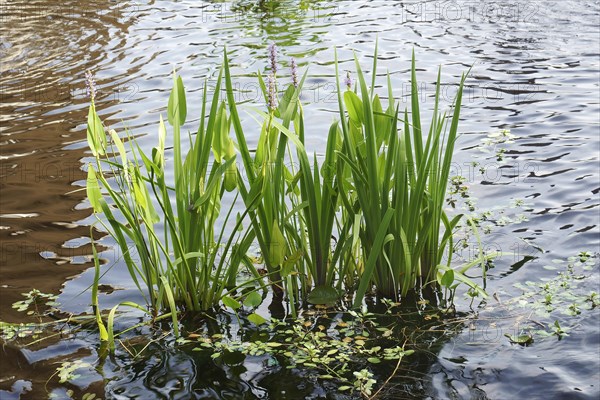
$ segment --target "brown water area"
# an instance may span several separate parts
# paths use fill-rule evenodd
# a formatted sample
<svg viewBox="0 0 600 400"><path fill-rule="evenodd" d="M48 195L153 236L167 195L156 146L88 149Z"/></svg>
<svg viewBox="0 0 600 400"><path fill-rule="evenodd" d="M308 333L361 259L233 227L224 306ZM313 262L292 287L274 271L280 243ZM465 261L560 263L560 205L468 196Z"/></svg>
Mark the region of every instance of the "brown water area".
<svg viewBox="0 0 600 400"><path fill-rule="evenodd" d="M33 288L45 293L57 294L66 280L91 266L89 243L78 247L64 247L69 240L90 236L90 228L74 223L91 215L90 209L83 203L87 197L84 187L86 177L81 159L85 156L85 124L89 102L84 72L96 69L105 57L108 41L127 27L120 24L119 9L109 9L109 2L63 2L43 1L16 3L3 1L0 6L1 35L0 100L0 321L23 322L28 318L11 306ZM16 376L38 383L29 398L48 395L42 388L46 381L56 373L55 360L35 363L36 345L25 352L3 343L1 368L3 377ZM87 390L101 394L101 382L96 382ZM45 342L43 346L60 346L60 337ZM99 101L108 104L117 100L100 96Z"/></svg>
<svg viewBox="0 0 600 400"><path fill-rule="evenodd" d="M84 189L85 177L81 162L85 149L80 145L85 139L88 100L85 79L85 72L96 68L106 55L102 52L108 47L108 41L127 27L120 24L119 9L102 8L108 2L67 2L37 1L19 5L4 1L0 7L1 33L1 85L0 196L0 320L13 322L22 320L23 315L10 308L12 303L23 298L21 294L35 288L46 293L58 293L64 281L89 267L90 244L75 248L66 248L62 244L76 238L89 236L90 228L73 223L90 215L89 207L80 205L87 197ZM71 263L74 257L88 258L85 262Z"/></svg>

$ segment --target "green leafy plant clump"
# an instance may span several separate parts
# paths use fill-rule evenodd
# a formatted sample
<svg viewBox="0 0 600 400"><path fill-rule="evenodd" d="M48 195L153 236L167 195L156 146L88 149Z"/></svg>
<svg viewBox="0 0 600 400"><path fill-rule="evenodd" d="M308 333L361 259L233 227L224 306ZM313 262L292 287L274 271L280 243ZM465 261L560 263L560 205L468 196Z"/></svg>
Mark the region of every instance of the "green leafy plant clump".
<svg viewBox="0 0 600 400"><path fill-rule="evenodd" d="M387 105L376 91L377 49L375 53L370 83L356 60L356 83L349 76L341 83L336 59L339 118L329 128L324 159L309 153L305 145L305 118L300 96L306 73L300 78L294 60L289 84L277 76L277 48L270 46L271 66L268 76L257 75L265 99L266 110L248 107L261 129L256 148L250 148L234 95L229 59L226 53L211 97L205 88L201 99L200 125L194 135L189 132L187 146L181 132L189 113L182 78L175 74L165 121L159 117L157 146L147 154L128 130L123 136L105 127L97 113L93 93L88 119L88 143L96 162L88 167L87 193L98 220L122 250L124 263L155 317L166 310L176 326L179 310L204 311L225 305L235 309L243 303L258 307L270 287L274 300L286 298L294 316L300 303L334 305L344 294L353 296L352 306L359 309L367 292L396 300L413 290L446 288L452 290L461 282L482 293L482 289L464 274L471 267L485 264L485 256L458 267L452 265L453 234L462 215L447 216L445 209L450 166L457 137L462 93L465 77L461 79L451 115L439 112L441 76L439 71L433 113L428 128L422 123L414 53L412 62L410 110L400 110L400 103L394 99L391 78L387 77ZM104 326L95 289L93 299L99 325ZM261 250L258 259L249 253L254 244ZM166 157L166 142L172 140L173 152ZM99 280L99 261L96 254L96 287ZM244 212L234 213L234 206L241 205ZM108 319L111 332L114 308ZM122 305L143 309L140 305L128 303ZM247 278L239 280L243 269Z"/></svg>

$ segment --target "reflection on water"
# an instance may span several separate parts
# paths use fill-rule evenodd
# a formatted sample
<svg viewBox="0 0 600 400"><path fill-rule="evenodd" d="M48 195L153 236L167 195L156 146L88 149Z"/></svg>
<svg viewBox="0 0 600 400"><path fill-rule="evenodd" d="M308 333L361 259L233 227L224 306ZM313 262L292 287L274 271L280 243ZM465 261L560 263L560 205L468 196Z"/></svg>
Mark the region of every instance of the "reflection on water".
<svg viewBox="0 0 600 400"><path fill-rule="evenodd" d="M352 50L364 65L369 65L375 42L379 38L380 71L389 71L397 97L408 98L408 59L413 46L420 64L419 83L426 109L431 107L437 64L443 64L444 100L452 100L460 74L473 67L465 92L462 133L452 174L464 176L482 211L520 198L526 202L526 220L519 224L496 227L485 243L491 248L519 253L520 257L503 257L490 272L489 290L518 294L512 284L550 275L540 267L553 258L564 258L583 250L598 251L600 188L598 169L600 147L598 82L600 6L597 1L523 1L505 2L373 0L368 2L346 1L136 1L93 1L1 1L0 6L1 101L0 110L0 320L20 321L23 317L9 306L33 287L45 292L62 293L61 300L70 311L84 310L89 302L87 294L79 295L91 284L90 272L70 281L89 266L90 211L85 198L84 186L86 97L84 71L92 70L99 85L98 109L106 122L118 129L131 128L144 148L154 147L157 116L164 111L173 67L180 70L188 89L191 113L206 79L215 76L226 44L230 54L241 101L261 101L251 73L266 68L266 45L273 40L281 47L283 65L293 56L309 73L303 96L311 123L307 131L308 147L317 151L324 147L324 134L331 122L336 105L333 81L333 48L337 46L342 70L353 70ZM553 351L551 343L510 350L519 354L518 364L498 356L506 347L475 351L468 346L446 347L441 356L454 360L434 364L435 356L427 362L434 387L459 397L480 396L507 398L515 393L514 381L529 385L569 396L593 396L599 391L577 383L564 388L566 381L554 377L572 374L568 369L580 370L584 381L598 372L597 310L581 319L581 335L560 342L560 351ZM17 390L30 381L40 388L56 368L52 363L36 363L34 374L16 352L9 367L3 361L0 388ZM488 133L508 128L518 138L506 148L503 162L477 149ZM154 365L161 370L186 366L194 356L163 349L166 358ZM104 295L103 304L113 304L132 294L128 290L119 290ZM106 283L124 285L126 278L116 265ZM250 117L243 115L251 145L259 131ZM532 248L542 248L535 261L510 267L532 253ZM59 346L44 350L57 356L69 353ZM119 255L108 250L102 255L112 263ZM80 338L73 351L90 343ZM116 388L127 374L109 384ZM562 363L560 357L582 361ZM110 247L111 241L105 237L100 243ZM193 132L197 120L186 126ZM266 375L263 382L279 377Z"/></svg>
<svg viewBox="0 0 600 400"><path fill-rule="evenodd" d="M77 248L65 248L62 244L74 238L89 236L90 228L76 223L90 215L88 208L77 206L85 201L85 192L76 190L85 178L81 161L84 153L80 144L84 136L82 122L86 119L87 105L84 77L85 71L107 63L111 49L117 48L132 21L120 4L95 4L81 1L53 2L43 1L21 2L7 1L0 6L2 25L1 116L2 120L0 148L0 183L2 190L0 204L2 253L0 271L2 277L0 319L6 321L20 318L9 306L20 297L20 293L34 287L44 292L57 293L64 280L77 274L91 265L88 261L80 265L43 259L44 252L53 252L59 260L69 260L78 256L89 258L89 243L83 243ZM116 103L109 98L107 103Z"/></svg>

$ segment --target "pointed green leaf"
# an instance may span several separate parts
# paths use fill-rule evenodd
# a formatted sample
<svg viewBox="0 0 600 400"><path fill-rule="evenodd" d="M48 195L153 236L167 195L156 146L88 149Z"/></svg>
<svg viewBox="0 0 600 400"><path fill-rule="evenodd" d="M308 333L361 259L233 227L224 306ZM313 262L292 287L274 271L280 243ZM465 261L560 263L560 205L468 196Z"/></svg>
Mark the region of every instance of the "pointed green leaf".
<svg viewBox="0 0 600 400"><path fill-rule="evenodd" d="M266 320L266 319L258 314L254 313L251 314L247 316L248 320L256 325L261 325L269 321Z"/></svg>
<svg viewBox="0 0 600 400"><path fill-rule="evenodd" d="M187 108L185 94L185 90L181 76L174 76L174 83L173 88L170 95L168 106L168 121L173 127L177 121L177 125L183 125L185 122L187 114Z"/></svg>
<svg viewBox="0 0 600 400"><path fill-rule="evenodd" d="M226 296L222 298L222 301L224 305L234 310L234 311L240 308L241 306L241 304L236 300L229 296Z"/></svg>
<svg viewBox="0 0 600 400"><path fill-rule="evenodd" d="M173 329L175 336L178 337L179 335L179 331L177 315L177 309L175 303L175 301L171 287L168 281L164 276L160 276L160 280L164 289L169 305ZM131 303L136 306L138 306L134 303Z"/></svg>
<svg viewBox="0 0 600 400"><path fill-rule="evenodd" d="M359 97L355 93L351 91L346 91L344 94L344 100L350 119L357 124L362 124L364 120L363 109L363 104Z"/></svg>
<svg viewBox="0 0 600 400"><path fill-rule="evenodd" d="M127 172L127 157L124 145L122 141L120 139L117 133L114 129L110 129L109 133L119 152L120 157L121 159L121 163L124 171Z"/></svg>
<svg viewBox="0 0 600 400"><path fill-rule="evenodd" d="M294 270L294 265L302 258L303 254L304 253L300 250L299 250L294 253L287 257L287 258L282 265L280 274L282 278L283 278L290 275Z"/></svg>
<svg viewBox="0 0 600 400"><path fill-rule="evenodd" d="M102 198L102 194L101 194L95 170L91 164L90 164L88 168L88 175L86 183L86 189L88 198L92 206L95 213L102 213L102 204L101 206Z"/></svg>
<svg viewBox="0 0 600 400"><path fill-rule="evenodd" d="M200 197L196 200L194 204L194 208L199 208L209 200L214 197L215 194L218 194L220 186L221 181L221 177L227 172L229 167L235 162L235 157L228 160L223 164L219 165L215 172L211 177L206 187Z"/></svg>
<svg viewBox="0 0 600 400"><path fill-rule="evenodd" d="M233 191L237 185L237 164L234 162L229 165L225 173L224 183L225 185L225 189L229 192ZM227 141L227 146L225 152L225 157L227 160L234 159L236 156L235 147L232 140L228 136Z"/></svg>
<svg viewBox="0 0 600 400"><path fill-rule="evenodd" d="M269 259L272 265L277 266L282 265L285 259L286 251L286 241L278 225L277 221L274 220L271 235L271 242L269 246Z"/></svg>
<svg viewBox="0 0 600 400"><path fill-rule="evenodd" d="M225 151L228 146L229 137L228 134L229 126L224 102L222 102L216 115L216 120L212 137L212 147L215 159L220 164L222 159L225 155Z"/></svg>
<svg viewBox="0 0 600 400"><path fill-rule="evenodd" d="M102 123L96 112L94 104L91 104L89 110L88 114L87 127L87 138L88 144L94 156L103 155L105 154L106 142L106 137Z"/></svg>
<svg viewBox="0 0 600 400"><path fill-rule="evenodd" d="M160 168L164 168L164 157L166 137L166 128L161 114L159 123L158 134L159 144L157 148L157 152L153 159L154 163Z"/></svg>

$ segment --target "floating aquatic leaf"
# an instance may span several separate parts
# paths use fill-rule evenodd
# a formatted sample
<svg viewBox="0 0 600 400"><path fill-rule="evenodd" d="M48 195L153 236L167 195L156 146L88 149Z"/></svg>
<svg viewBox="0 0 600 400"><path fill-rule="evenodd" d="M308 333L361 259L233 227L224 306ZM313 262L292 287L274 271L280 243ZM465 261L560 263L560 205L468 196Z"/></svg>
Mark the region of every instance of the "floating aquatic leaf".
<svg viewBox="0 0 600 400"><path fill-rule="evenodd" d="M332 287L326 286L318 286L309 293L308 298L309 303L317 305L332 305L336 303L339 299L339 295L336 289Z"/></svg>
<svg viewBox="0 0 600 400"><path fill-rule="evenodd" d="M253 308L259 306L262 302L262 297L257 291L253 291L249 293L248 293L245 298L243 302L244 306Z"/></svg>
<svg viewBox="0 0 600 400"><path fill-rule="evenodd" d="M236 310L240 308L241 306L241 304L236 300L228 296L226 296L222 298L222 301L224 305L233 309L234 310Z"/></svg>
<svg viewBox="0 0 600 400"><path fill-rule="evenodd" d="M511 335L507 333L503 335L505 336L509 339L511 343L523 345L528 345L533 343L534 341L533 337L529 334L525 335Z"/></svg>
<svg viewBox="0 0 600 400"><path fill-rule="evenodd" d="M261 325L267 322L267 320L263 317L258 314L254 313L252 313L247 317L249 321L257 325Z"/></svg>

